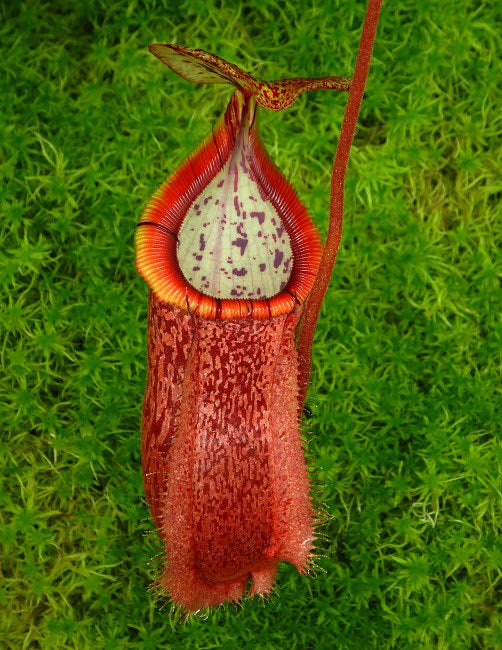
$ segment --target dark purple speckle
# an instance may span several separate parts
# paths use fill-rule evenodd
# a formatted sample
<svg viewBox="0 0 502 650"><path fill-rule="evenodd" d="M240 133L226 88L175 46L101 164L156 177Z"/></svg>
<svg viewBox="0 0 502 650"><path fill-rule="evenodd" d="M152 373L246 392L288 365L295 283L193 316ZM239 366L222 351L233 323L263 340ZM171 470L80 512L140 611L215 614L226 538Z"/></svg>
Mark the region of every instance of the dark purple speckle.
<svg viewBox="0 0 502 650"><path fill-rule="evenodd" d="M255 211L251 211L250 214L251 218L257 218L259 222L259 223L261 226L264 222L265 218L265 214L263 211L259 212Z"/></svg>
<svg viewBox="0 0 502 650"><path fill-rule="evenodd" d="M232 245L236 246L240 248L241 256L243 256L247 245L247 239L241 238L237 238L237 239L232 241Z"/></svg>
<svg viewBox="0 0 502 650"><path fill-rule="evenodd" d="M275 251L274 262L274 268L278 268L280 265L282 261L284 256L283 252L280 251L276 249Z"/></svg>

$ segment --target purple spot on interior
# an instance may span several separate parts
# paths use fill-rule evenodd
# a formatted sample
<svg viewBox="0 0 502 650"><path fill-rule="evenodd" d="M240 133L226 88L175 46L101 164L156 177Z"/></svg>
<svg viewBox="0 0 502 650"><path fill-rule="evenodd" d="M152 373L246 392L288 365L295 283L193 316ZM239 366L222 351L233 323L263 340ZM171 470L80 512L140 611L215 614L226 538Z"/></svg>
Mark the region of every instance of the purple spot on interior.
<svg viewBox="0 0 502 650"><path fill-rule="evenodd" d="M250 195L248 198L251 200L256 202L257 200L255 197Z"/></svg>
<svg viewBox="0 0 502 650"><path fill-rule="evenodd" d="M201 233L199 237L199 249L200 251L204 251L206 244L204 237L205 236Z"/></svg>
<svg viewBox="0 0 502 650"><path fill-rule="evenodd" d="M287 284L284 280L283 282L281 282L280 286L280 290L282 291L286 285Z"/></svg>
<svg viewBox="0 0 502 650"><path fill-rule="evenodd" d="M238 239L232 241L232 245L236 246L240 248L241 256L243 256L247 245L247 239L240 238L236 238Z"/></svg>
<svg viewBox="0 0 502 650"><path fill-rule="evenodd" d="M248 174L249 172L248 168L246 164L245 158L243 155L240 161L242 169L244 173L244 174Z"/></svg>
<svg viewBox="0 0 502 650"><path fill-rule="evenodd" d="M289 266L291 261L290 259L287 259L284 264L284 269L286 273L289 270Z"/></svg>
<svg viewBox="0 0 502 650"><path fill-rule="evenodd" d="M284 231L284 227L282 226L280 226L277 230L277 236L280 237L281 237Z"/></svg>
<svg viewBox="0 0 502 650"><path fill-rule="evenodd" d="M216 198L215 205L219 205L220 202L218 198L217 200Z"/></svg>
<svg viewBox="0 0 502 650"><path fill-rule="evenodd" d="M260 226L261 225L264 223L265 217L265 212L260 212L252 211L250 214L251 218L257 218L259 222Z"/></svg>
<svg viewBox="0 0 502 650"><path fill-rule="evenodd" d="M204 205L208 205L206 204L213 198L212 195L209 196L204 199Z"/></svg>
<svg viewBox="0 0 502 650"><path fill-rule="evenodd" d="M239 235L247 239L247 235L243 230L244 225L241 221L237 226L236 229Z"/></svg>
<svg viewBox="0 0 502 650"><path fill-rule="evenodd" d="M280 251L276 249L275 251L274 262L274 268L278 268L282 261L284 256L283 252Z"/></svg>
<svg viewBox="0 0 502 650"><path fill-rule="evenodd" d="M239 206L238 197L236 196L234 196L234 206L237 216L240 216L240 210Z"/></svg>
<svg viewBox="0 0 502 650"><path fill-rule="evenodd" d="M237 192L238 190L238 170L237 165L234 165L234 192Z"/></svg>
<svg viewBox="0 0 502 650"><path fill-rule="evenodd" d="M200 267L198 266L195 267L194 266L192 270L195 271L195 272L200 270Z"/></svg>
<svg viewBox="0 0 502 650"><path fill-rule="evenodd" d="M236 269L235 267L232 271L232 274L238 276L244 276L247 274L247 270L243 267L240 269Z"/></svg>
<svg viewBox="0 0 502 650"><path fill-rule="evenodd" d="M194 208L196 211L200 209L200 205L198 204L194 204Z"/></svg>
<svg viewBox="0 0 502 650"><path fill-rule="evenodd" d="M218 183L217 187L220 188L224 185L224 179L223 179Z"/></svg>
<svg viewBox="0 0 502 650"><path fill-rule="evenodd" d="M201 255L195 255L195 259L198 261L201 261L203 258L203 256Z"/></svg>
<svg viewBox="0 0 502 650"><path fill-rule="evenodd" d="M266 264L264 263L260 263L259 268L259 269L261 272L265 271L266 267Z"/></svg>

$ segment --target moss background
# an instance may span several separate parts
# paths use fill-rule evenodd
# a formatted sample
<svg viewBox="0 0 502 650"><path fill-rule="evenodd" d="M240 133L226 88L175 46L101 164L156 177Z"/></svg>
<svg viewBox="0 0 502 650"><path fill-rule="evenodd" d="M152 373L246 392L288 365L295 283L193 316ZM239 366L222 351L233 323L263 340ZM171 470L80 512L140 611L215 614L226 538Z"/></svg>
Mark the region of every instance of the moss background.
<svg viewBox="0 0 502 650"><path fill-rule="evenodd" d="M133 234L143 206L158 185L200 141L227 102L231 90L223 86L196 87L180 79L146 51L149 42L176 42L213 51L265 79L304 75L352 74L365 2L353 0L302 2L135 1L33 1L0 3L0 162L2 336L0 541L2 546L1 644L3 648L198 648L442 648L502 648L502 624L496 613L501 594L502 545L497 535L501 498L496 391L499 353L496 210L501 188L501 155L497 144L501 99L497 91L496 50L500 52L495 1L405 0L384 4L368 87L349 168L345 228L341 249L317 332L310 402L313 414L306 424L318 496L332 516L325 528L317 577L299 577L291 566L282 566L276 591L264 606L257 598L181 623L146 589L156 572L154 557L159 550L143 499L139 451L140 411L145 378L146 287L134 268ZM262 135L271 155L291 180L322 232L326 232L330 169L345 99L342 94L319 92L304 96L283 114L261 112Z"/></svg>

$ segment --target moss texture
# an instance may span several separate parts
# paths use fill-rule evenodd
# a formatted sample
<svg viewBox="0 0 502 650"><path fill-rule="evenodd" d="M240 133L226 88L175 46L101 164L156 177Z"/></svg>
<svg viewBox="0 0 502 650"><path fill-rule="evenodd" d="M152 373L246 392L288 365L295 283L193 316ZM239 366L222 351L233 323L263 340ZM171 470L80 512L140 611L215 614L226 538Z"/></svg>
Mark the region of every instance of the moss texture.
<svg viewBox="0 0 502 650"><path fill-rule="evenodd" d="M223 86L197 87L181 80L146 52L149 42L175 42L212 51L264 78L352 73L365 2L353 0L302 2L135 1L45 2L3 2L0 11L0 198L2 242L0 272L2 343L1 527L2 563L1 632L4 648L198 648L441 648L501 648L502 626L497 616L502 548L496 529L501 520L496 378L499 351L496 216L502 158L496 142L501 96L497 93L496 50L500 52L495 1L413 0L384 4L367 91L349 167L344 237L316 336L307 434L318 499L329 513L317 576L301 577L288 565L281 569L278 588L265 605L255 598L182 623L147 588L156 573L157 544L142 494L139 450L140 411L145 377L146 287L134 269L133 233L142 208L158 184L197 145L227 103L230 90ZM302 96L292 108L280 114L261 112L263 139L274 159L295 186L322 232L326 232L330 169L345 96L320 92Z"/></svg>

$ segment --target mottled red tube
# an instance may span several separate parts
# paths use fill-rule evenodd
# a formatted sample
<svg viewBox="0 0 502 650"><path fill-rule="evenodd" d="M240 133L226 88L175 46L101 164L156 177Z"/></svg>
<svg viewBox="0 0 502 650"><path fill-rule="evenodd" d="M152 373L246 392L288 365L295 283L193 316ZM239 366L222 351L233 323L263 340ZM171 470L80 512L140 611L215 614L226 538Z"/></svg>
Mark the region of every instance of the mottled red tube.
<svg viewBox="0 0 502 650"><path fill-rule="evenodd" d="M160 301L150 292L148 326L148 372L143 414L142 454L145 491L152 514L166 548L167 562L159 583L176 603L192 611L240 598L252 578L251 593L262 594L270 590L280 560L292 562L300 572L305 570L313 544L312 509L309 497L309 486L298 429L297 372L295 333L300 307L289 314L265 320L250 319L213 320L197 317Z"/></svg>

